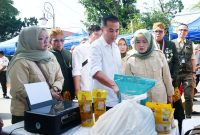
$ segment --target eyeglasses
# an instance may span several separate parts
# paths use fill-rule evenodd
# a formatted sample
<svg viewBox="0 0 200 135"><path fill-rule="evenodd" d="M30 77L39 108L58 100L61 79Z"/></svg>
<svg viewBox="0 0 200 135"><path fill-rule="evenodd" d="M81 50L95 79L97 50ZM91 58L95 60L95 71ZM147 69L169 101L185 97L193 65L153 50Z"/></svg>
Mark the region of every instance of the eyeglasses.
<svg viewBox="0 0 200 135"><path fill-rule="evenodd" d="M64 42L64 39L53 39L51 40L57 43L60 42Z"/></svg>
<svg viewBox="0 0 200 135"><path fill-rule="evenodd" d="M161 30L156 30L152 32L156 33L163 33L165 31Z"/></svg>
<svg viewBox="0 0 200 135"><path fill-rule="evenodd" d="M189 30L185 29L179 29L179 31L182 31L187 32Z"/></svg>

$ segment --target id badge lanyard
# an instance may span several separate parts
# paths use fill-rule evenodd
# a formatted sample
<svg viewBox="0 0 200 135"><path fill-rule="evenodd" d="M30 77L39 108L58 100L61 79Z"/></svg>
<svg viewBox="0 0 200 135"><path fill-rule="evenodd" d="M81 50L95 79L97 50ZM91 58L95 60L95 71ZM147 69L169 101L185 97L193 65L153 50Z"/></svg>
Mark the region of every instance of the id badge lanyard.
<svg viewBox="0 0 200 135"><path fill-rule="evenodd" d="M163 38L162 50L163 54L164 53L165 43Z"/></svg>

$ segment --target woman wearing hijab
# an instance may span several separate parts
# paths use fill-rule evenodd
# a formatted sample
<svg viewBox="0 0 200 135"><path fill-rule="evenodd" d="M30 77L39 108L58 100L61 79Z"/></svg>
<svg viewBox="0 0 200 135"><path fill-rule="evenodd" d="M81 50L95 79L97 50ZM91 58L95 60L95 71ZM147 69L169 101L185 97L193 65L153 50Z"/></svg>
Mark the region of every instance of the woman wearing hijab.
<svg viewBox="0 0 200 135"><path fill-rule="evenodd" d="M125 69L125 65L128 55L127 56L127 51L128 47L125 39L123 38L119 38L116 40L116 44L118 45L120 51L122 62L122 73L124 73Z"/></svg>
<svg viewBox="0 0 200 135"><path fill-rule="evenodd" d="M8 67L8 75L10 82L11 87L10 92L10 93L12 97L11 102L12 124L19 122L24 120L24 111L28 109L27 100L26 102L27 94L25 90L24 85L25 84L39 82L44 82L46 81L45 77L42 72L44 72L45 75L49 82L52 87L50 90L52 95L54 99L60 99L60 95L58 91L62 89L63 81L64 81L62 73L59 65L55 57L52 53L48 51L48 33L46 29L34 26L32 27L28 27L23 29L20 33L19 37L17 50ZM38 65L40 65L41 69L40 69Z"/></svg>
<svg viewBox="0 0 200 135"><path fill-rule="evenodd" d="M144 29L139 29L141 30L136 31L134 35L134 45L135 53L131 56L128 59L126 65L125 74L130 75L134 75L147 78L154 79L157 81L155 87L151 89L148 93L148 97L149 101L155 102L166 103L172 103L172 97L174 90L173 86L172 85L172 81L168 65L166 59L164 55L160 50L156 50L154 47L154 41L153 37L149 31Z"/></svg>
<svg viewBox="0 0 200 135"><path fill-rule="evenodd" d="M118 38L116 41L117 44L119 48L121 55L122 61L126 56L126 55L128 47L125 39L123 38Z"/></svg>

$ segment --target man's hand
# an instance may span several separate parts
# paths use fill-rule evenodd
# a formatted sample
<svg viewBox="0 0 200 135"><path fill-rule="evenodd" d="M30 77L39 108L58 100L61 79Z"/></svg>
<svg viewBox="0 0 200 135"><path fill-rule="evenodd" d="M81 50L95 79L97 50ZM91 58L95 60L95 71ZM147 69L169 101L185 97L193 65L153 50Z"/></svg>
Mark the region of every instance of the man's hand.
<svg viewBox="0 0 200 135"><path fill-rule="evenodd" d="M116 85L112 85L111 87L115 94L118 95L119 89L117 85L115 84Z"/></svg>
<svg viewBox="0 0 200 135"><path fill-rule="evenodd" d="M97 72L96 73L93 77L97 80L102 84L112 89L117 96L119 89L115 82L105 75L102 71L99 71Z"/></svg>

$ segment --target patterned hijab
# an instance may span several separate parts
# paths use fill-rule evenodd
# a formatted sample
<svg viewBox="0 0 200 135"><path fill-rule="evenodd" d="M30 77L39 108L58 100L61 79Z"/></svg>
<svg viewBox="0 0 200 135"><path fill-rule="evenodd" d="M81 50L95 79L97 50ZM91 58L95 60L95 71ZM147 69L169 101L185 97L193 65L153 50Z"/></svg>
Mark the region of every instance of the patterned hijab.
<svg viewBox="0 0 200 135"><path fill-rule="evenodd" d="M39 34L43 31L47 31L45 30L47 29L36 26L31 26L33 27L27 27L22 30L19 35L18 44L17 49L14 55L9 64L8 69L8 73L13 66L17 60L22 59L26 59L31 61L35 61L43 63L49 62L53 54L47 50L40 50L39 47L39 39L38 41Z"/></svg>
<svg viewBox="0 0 200 135"><path fill-rule="evenodd" d="M148 43L147 51L143 53L140 53L135 49L136 50L134 54L132 55L141 59L145 59L149 57L150 55L154 50L154 39L152 35L148 30L144 29L140 29L138 30L134 33L134 43L136 43L137 38L138 34L142 34L147 41ZM135 45L134 46L135 48Z"/></svg>

